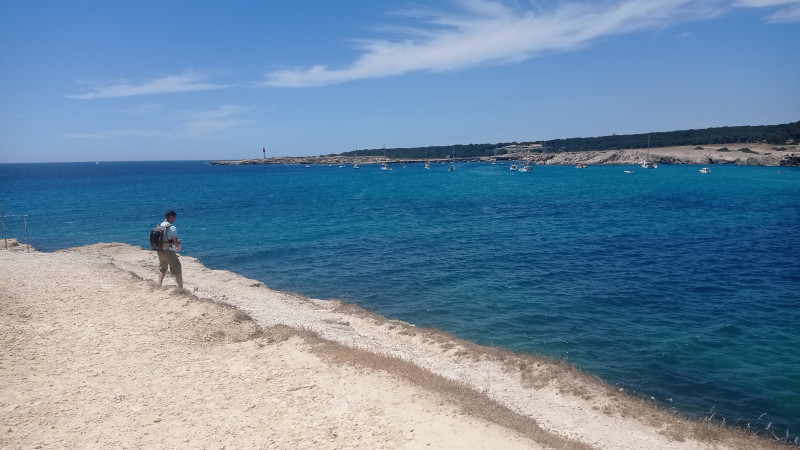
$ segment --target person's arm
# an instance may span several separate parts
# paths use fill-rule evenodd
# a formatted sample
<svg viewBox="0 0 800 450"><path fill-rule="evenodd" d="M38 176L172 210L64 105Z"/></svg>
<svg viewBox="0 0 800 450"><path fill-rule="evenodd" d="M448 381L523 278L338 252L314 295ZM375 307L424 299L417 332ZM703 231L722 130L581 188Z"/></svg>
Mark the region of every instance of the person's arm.
<svg viewBox="0 0 800 450"><path fill-rule="evenodd" d="M174 236L173 239L173 247L176 252L181 250L181 244L180 240L178 236Z"/></svg>

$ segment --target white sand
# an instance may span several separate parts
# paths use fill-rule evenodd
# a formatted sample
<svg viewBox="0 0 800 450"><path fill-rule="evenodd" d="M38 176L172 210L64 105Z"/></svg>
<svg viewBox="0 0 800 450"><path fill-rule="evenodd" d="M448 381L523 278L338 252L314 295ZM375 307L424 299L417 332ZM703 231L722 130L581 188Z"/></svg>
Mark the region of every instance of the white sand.
<svg viewBox="0 0 800 450"><path fill-rule="evenodd" d="M204 447L208 448L509 448L584 447L624 449L677 448L754 448L754 441L717 428L673 417L563 365L497 353L433 332L360 312L337 301L312 300L270 290L260 283L229 272L210 270L191 257L182 256L186 292L180 292L169 275L161 289L155 285L157 261L155 253L115 242L50 253L0 250L0 448ZM358 352L305 337L277 324L314 331L323 339L376 354L377 366L358 362ZM510 415L541 429L508 426L503 418ZM401 368L420 366L423 381ZM490 410L469 398L483 398L498 408ZM201 299L227 303L248 314L256 323L234 309ZM445 388L438 380L452 380L458 389Z"/></svg>

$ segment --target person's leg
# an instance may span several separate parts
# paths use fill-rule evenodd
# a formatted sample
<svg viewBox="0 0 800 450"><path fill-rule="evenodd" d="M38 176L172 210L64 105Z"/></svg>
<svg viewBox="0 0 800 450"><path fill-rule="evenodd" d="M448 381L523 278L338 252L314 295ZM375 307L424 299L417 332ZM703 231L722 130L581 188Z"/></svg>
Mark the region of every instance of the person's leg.
<svg viewBox="0 0 800 450"><path fill-rule="evenodd" d="M162 286L162 283L166 273L167 268L169 264L168 257L164 251L158 251L159 266L158 287Z"/></svg>
<svg viewBox="0 0 800 450"><path fill-rule="evenodd" d="M170 271L174 277L179 288L183 290L182 267L181 263L177 254L171 251L169 256L170 260L169 263Z"/></svg>
<svg viewBox="0 0 800 450"><path fill-rule="evenodd" d="M183 289L183 283L182 274L175 274L175 279L177 284L180 289Z"/></svg>

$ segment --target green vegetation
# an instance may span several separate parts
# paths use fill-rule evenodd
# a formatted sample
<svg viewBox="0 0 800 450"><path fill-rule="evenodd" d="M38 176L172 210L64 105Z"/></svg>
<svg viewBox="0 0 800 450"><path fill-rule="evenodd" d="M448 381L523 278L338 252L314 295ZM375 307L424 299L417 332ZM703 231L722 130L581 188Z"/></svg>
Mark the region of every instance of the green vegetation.
<svg viewBox="0 0 800 450"><path fill-rule="evenodd" d="M730 150L726 147L724 147L717 150L719 152L730 152Z"/></svg>
<svg viewBox="0 0 800 450"><path fill-rule="evenodd" d="M754 151L749 148L740 148L739 151L744 153L757 154L759 153L755 151Z"/></svg>
<svg viewBox="0 0 800 450"><path fill-rule="evenodd" d="M777 125L723 127L647 133L609 136L557 139L545 141L457 145L420 147L414 148L361 149L339 154L343 156L385 156L393 158L427 158L437 159L450 157L467 158L486 156L498 156L508 153L504 147L514 144L530 147L532 152L549 153L626 149L644 149L650 147L693 146L697 150L702 150L704 145L766 143L778 146L791 145L800 141L800 121L792 123ZM740 151L755 153L746 148ZM784 148L772 147L776 150Z"/></svg>
<svg viewBox="0 0 800 450"><path fill-rule="evenodd" d="M702 129L627 135L614 135L605 137L558 139L544 142L543 146L545 151L576 151L647 148L648 141L651 147L688 146L693 145L697 146L734 143L764 143L780 145L796 142L800 139L800 121L781 125L725 127Z"/></svg>
<svg viewBox="0 0 800 450"><path fill-rule="evenodd" d="M387 157L404 159L423 158L439 159L456 157L457 158L468 158L506 154L507 150L503 147L512 143L498 143L496 144L475 144L461 145L435 146L411 148L363 149L339 154L343 156L370 156L374 157L383 156L385 152Z"/></svg>

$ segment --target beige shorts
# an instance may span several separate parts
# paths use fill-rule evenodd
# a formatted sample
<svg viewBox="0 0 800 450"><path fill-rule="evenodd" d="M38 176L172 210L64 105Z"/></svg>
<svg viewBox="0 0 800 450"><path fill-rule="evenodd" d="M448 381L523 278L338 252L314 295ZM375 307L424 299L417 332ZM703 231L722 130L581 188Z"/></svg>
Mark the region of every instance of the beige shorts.
<svg viewBox="0 0 800 450"><path fill-rule="evenodd" d="M163 273L166 273L168 266L172 275L182 275L182 268L178 256L174 251L170 250L158 250L157 252L159 260L160 271Z"/></svg>

